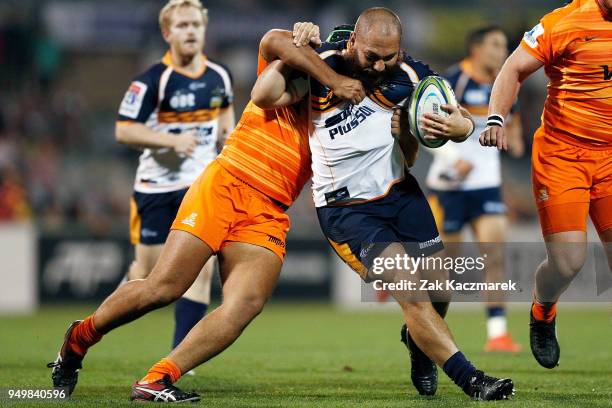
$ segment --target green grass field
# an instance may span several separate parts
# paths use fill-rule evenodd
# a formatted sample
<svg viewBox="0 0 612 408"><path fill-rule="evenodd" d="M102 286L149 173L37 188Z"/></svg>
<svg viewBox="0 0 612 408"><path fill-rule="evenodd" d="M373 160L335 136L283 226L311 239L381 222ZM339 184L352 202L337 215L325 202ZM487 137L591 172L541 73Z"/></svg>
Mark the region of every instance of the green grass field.
<svg viewBox="0 0 612 408"><path fill-rule="evenodd" d="M400 314L387 312L341 312L322 304L277 304L270 304L232 347L212 361L197 369L197 377L185 377L178 383L185 389L195 389L203 395L202 406L216 407L452 407L483 404L508 407L612 407L612 309L572 310L561 305L558 331L562 350L561 366L550 371L538 366L528 351L526 311L512 311L508 319L514 335L527 349L519 355L493 355L482 352L484 337L484 311L450 311L449 323L461 348L478 367L492 374L514 378L517 392L513 400L491 403L471 403L442 372L436 398L426 399L418 396L410 383L408 355L399 340ZM0 401L0 406L127 406L131 383L143 375L148 367L168 352L172 327L171 309L164 309L107 335L104 341L90 350L76 390L69 402L20 402ZM50 388L49 370L44 365L53 359L68 323L91 312L91 307L46 307L32 317L0 317L0 388Z"/></svg>

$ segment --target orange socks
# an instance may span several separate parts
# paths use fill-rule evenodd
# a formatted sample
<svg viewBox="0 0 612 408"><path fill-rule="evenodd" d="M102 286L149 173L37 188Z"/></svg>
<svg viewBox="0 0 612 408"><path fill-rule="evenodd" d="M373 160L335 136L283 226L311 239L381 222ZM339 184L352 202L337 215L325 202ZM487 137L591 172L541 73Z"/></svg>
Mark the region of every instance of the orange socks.
<svg viewBox="0 0 612 408"><path fill-rule="evenodd" d="M68 343L71 349L76 353L82 356L87 352L88 348L100 341L103 335L96 330L93 323L93 314L84 319L83 322L75 327L72 332Z"/></svg>
<svg viewBox="0 0 612 408"><path fill-rule="evenodd" d="M172 383L175 383L181 376L181 369L168 358L163 358L157 363L153 365L145 376L138 383L152 383L157 381L161 379L167 375L170 377Z"/></svg>
<svg viewBox="0 0 612 408"><path fill-rule="evenodd" d="M68 341L69 347L76 353L82 356L87 352L88 348L100 341L103 334L97 331L93 323L93 315L86 318L78 325L74 328ZM162 358L159 362L152 366L146 375L138 382L143 383L150 383L155 382L163 378L167 375L170 377L172 383L176 382L181 376L181 369L168 358Z"/></svg>
<svg viewBox="0 0 612 408"><path fill-rule="evenodd" d="M549 324L555 318L557 309L557 302L547 302L541 303L534 299L532 306L532 313L535 319L539 321L544 321Z"/></svg>

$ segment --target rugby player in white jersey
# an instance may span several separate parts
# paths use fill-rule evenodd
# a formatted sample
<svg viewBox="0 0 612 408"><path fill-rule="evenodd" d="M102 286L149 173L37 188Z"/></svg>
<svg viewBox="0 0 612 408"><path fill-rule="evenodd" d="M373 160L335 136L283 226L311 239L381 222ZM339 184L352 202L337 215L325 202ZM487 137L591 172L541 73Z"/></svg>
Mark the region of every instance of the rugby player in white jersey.
<svg viewBox="0 0 612 408"><path fill-rule="evenodd" d="M371 8L362 13L349 40L324 44L319 50L321 58L339 73L360 79L368 89L367 97L357 105L340 100L325 86L311 78L311 119L310 140L313 174L313 194L321 228L336 253L366 281L381 279L386 282L397 282L409 277L398 267L390 267L380 275L373 274L373 266L377 259L395 259L396 255L418 257L436 254L443 248L430 208L415 179L405 169L414 162L418 143L409 133L404 115L394 111L395 107L403 105L411 95L416 83L425 76L434 75L428 66L407 56L400 49L402 25L394 12L384 8ZM401 306L410 335L403 331L413 362L412 380L420 394L432 395L437 389L437 363L466 394L475 399L490 400L507 398L513 391L512 380L489 377L475 368L458 349L443 318L448 303L437 302L436 310L425 291L425 298L416 299L404 291L390 291ZM447 138L457 142L465 140L474 129L469 113L456 106L446 105L442 108L449 113L448 119L433 114L422 119L429 138Z"/></svg>
<svg viewBox="0 0 612 408"><path fill-rule="evenodd" d="M505 242L507 224L506 209L501 192L501 167L499 150L481 148L478 138L486 126L488 107L493 83L508 54L507 38L501 27L492 25L476 29L468 35L467 44L468 55L464 60L448 69L443 75L453 87L458 103L471 113L477 129L463 144L448 143L440 148L430 150L434 157L426 182L431 192L430 203L445 242L461 242L464 224L469 224L476 240L487 257L486 282L501 282L504 278L502 249L500 244ZM487 341L484 348L485 352L520 352L521 346L513 340L507 328L504 298L499 295L489 295L487 306ZM506 125L506 131L509 135L509 152L516 157L522 155L524 149L519 118L514 114Z"/></svg>
<svg viewBox="0 0 612 408"><path fill-rule="evenodd" d="M232 102L233 94L230 73L225 67L212 61L203 54L208 13L199 0L170 0L159 13L159 22L162 34L170 49L160 62L155 64L133 80L121 104L115 136L119 142L141 150L131 203L130 237L135 249L135 260L128 271L128 279L142 279L148 276L158 259L184 195L191 184L216 156L225 139L235 124ZM210 298L210 283L214 260L210 260L206 265L190 289L176 303L173 348L178 345L191 328L205 315Z"/></svg>

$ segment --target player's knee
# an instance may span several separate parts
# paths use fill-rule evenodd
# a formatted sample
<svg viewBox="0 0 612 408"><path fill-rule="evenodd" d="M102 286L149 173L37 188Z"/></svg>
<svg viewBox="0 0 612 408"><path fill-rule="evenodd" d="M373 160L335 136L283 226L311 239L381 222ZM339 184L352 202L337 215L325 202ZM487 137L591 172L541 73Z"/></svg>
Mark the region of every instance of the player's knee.
<svg viewBox="0 0 612 408"><path fill-rule="evenodd" d="M249 321L256 317L263 309L266 302L266 298L262 296L254 295L248 295L242 297L239 299L235 299L229 302L225 305L230 313L235 316L242 316Z"/></svg>
<svg viewBox="0 0 612 408"><path fill-rule="evenodd" d="M549 254L549 261L558 273L568 278L571 278L580 272L586 261L586 249L576 248L569 248L563 251L558 251L552 254Z"/></svg>
<svg viewBox="0 0 612 408"><path fill-rule="evenodd" d="M170 282L150 282L150 294L149 298L152 303L160 307L167 305L177 300L182 296L183 292L182 288L175 284ZM151 279L147 279L148 282Z"/></svg>
<svg viewBox="0 0 612 408"><path fill-rule="evenodd" d="M243 300L242 305L242 309L246 316L253 318L260 314L263 309L266 302L266 298L255 296Z"/></svg>

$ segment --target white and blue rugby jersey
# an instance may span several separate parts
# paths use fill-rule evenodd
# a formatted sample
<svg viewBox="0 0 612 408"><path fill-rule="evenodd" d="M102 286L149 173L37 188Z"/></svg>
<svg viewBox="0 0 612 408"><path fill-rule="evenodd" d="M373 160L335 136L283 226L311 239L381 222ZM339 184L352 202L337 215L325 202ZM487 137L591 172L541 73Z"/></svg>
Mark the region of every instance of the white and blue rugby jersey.
<svg viewBox="0 0 612 408"><path fill-rule="evenodd" d="M313 184L313 194L316 207L381 198L387 194L393 184L403 179L405 172L404 157L399 145L391 133L392 107L405 105L420 78L435 74L428 66L410 57L404 57L390 76L377 88L369 92L367 96L358 106L342 101L328 88L311 78L311 124L309 134L309 140L312 156ZM338 73L350 76L349 68L341 55L346 46L346 40L335 43L326 43L318 50L322 59Z"/></svg>
<svg viewBox="0 0 612 408"><path fill-rule="evenodd" d="M193 129L197 130L198 144L192 157L180 156L171 148L145 149L140 157L134 187L135 191L146 193L158 193L174 191L190 186L204 169L217 156L218 126L218 117L221 112L232 104L233 96L231 76L227 68L204 57L203 71L194 76L173 66L169 52L162 60L134 79L124 97L119 110L119 124L127 122L140 122L153 130L176 134Z"/></svg>
<svg viewBox="0 0 612 408"><path fill-rule="evenodd" d="M483 148L479 142L480 133L485 129L488 115L488 107L493 84L489 82L480 82L475 80L472 67L469 60L465 60L451 67L444 75L454 89L458 103L470 112L475 124L475 129L471 136L462 143L449 143L439 148L430 150L435 157L429 170L426 183L429 188L437 190L471 190L497 187L501 186L501 169L499 152L497 149ZM470 161L474 167L465 180L461 182L454 181L452 176L454 172L454 164L460 159Z"/></svg>

